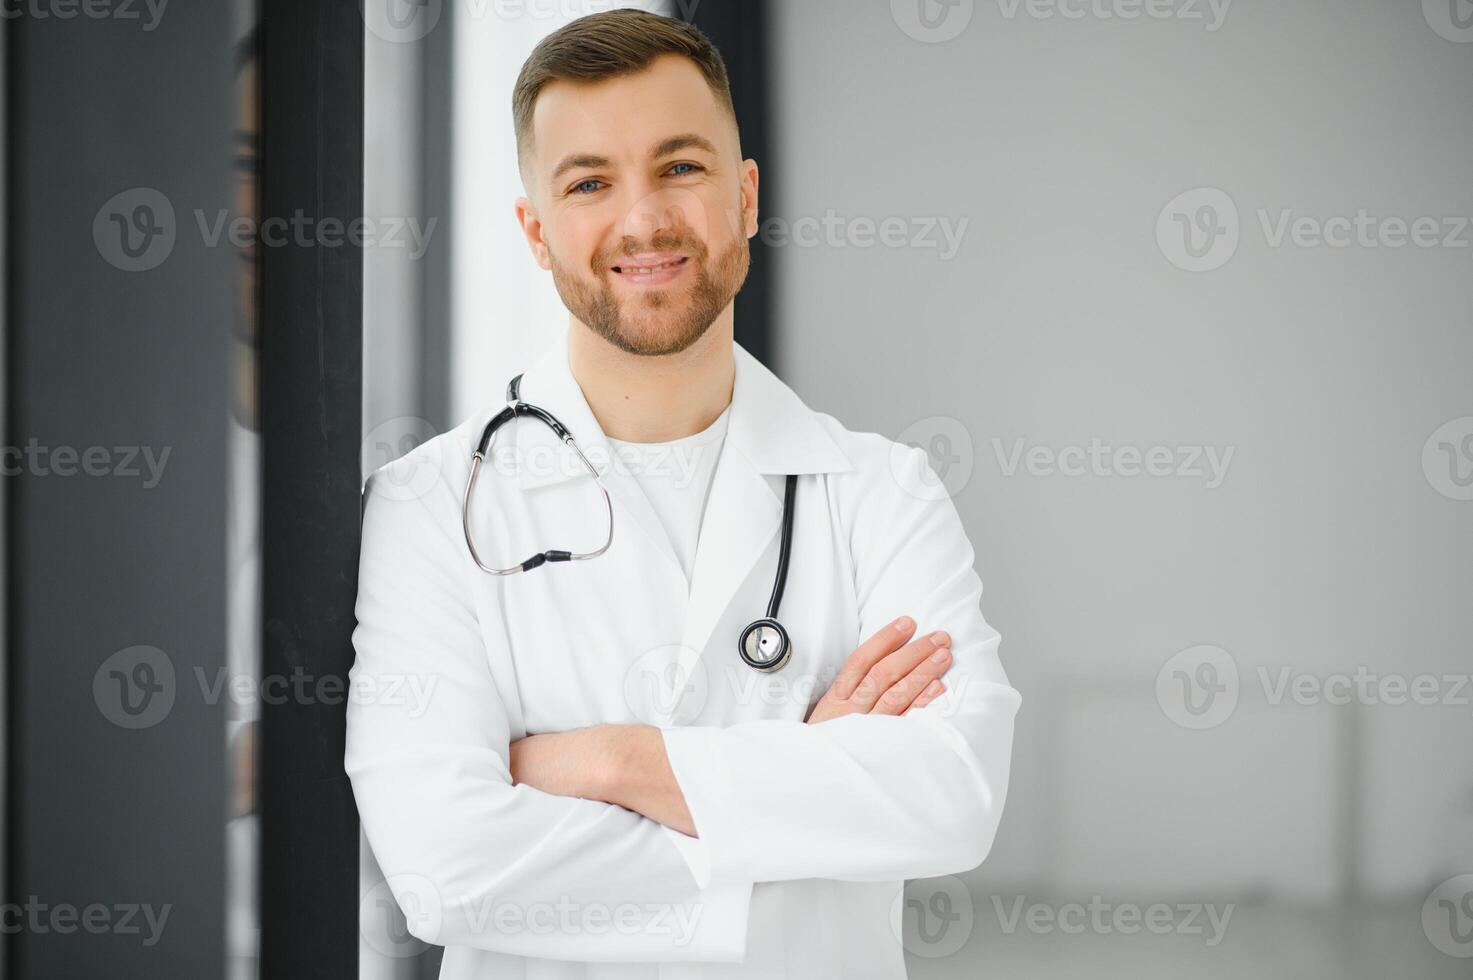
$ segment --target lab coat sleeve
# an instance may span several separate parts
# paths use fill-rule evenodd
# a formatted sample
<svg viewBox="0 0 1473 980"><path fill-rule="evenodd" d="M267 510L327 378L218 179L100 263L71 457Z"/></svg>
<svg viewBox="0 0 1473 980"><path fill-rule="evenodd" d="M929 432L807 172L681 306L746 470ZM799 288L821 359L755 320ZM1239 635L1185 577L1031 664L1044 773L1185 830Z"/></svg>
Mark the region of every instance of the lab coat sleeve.
<svg viewBox="0 0 1473 980"><path fill-rule="evenodd" d="M516 955L586 961L739 961L744 958L751 879L702 888L661 825L620 807L594 800L551 795L509 779L509 714L488 660L487 643L504 634L500 626L483 631L479 618L493 614L473 600L467 580L473 569L462 555L458 501L434 490L423 499L397 499L376 490L373 480L365 506L344 761L369 843L412 934L431 944L468 946Z"/></svg>
<svg viewBox="0 0 1473 980"><path fill-rule="evenodd" d="M865 639L903 614L918 622L917 636L942 628L952 637L953 663L941 677L949 690L940 699L902 715L852 714L811 725L791 720L762 720L721 727L662 727L664 746L704 847L685 853L694 873L701 866L713 886L746 878L762 881L815 878L861 881L927 877L964 871L979 866L992 846L1008 784L1014 718L1021 697L1008 681L998 657L999 635L984 619L979 605L983 586L974 568L974 553L951 499L926 489L939 484L921 449L896 447L911 467L881 467L855 503L851 537L860 637Z"/></svg>

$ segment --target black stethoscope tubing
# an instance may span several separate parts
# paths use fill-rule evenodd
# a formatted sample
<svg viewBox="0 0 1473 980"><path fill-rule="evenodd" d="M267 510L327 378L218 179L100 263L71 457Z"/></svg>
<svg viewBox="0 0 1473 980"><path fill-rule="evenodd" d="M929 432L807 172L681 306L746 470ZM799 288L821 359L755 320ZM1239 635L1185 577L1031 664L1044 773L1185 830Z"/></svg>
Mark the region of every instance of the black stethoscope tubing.
<svg viewBox="0 0 1473 980"><path fill-rule="evenodd" d="M475 563L483 572L502 576L529 571L546 563L586 560L603 554L613 542L613 517L611 500L598 472L577 445L568 429L548 411L519 399L519 389L522 375L517 375L507 386L508 405L486 424L474 452L463 498L462 519L465 541ZM475 546L470 526L470 504L480 468L484 463L494 435L499 428L518 416L533 417L549 426L562 442L574 450L595 481L604 499L608 517L609 532L604 544L595 551L580 553L558 550L543 551L514 566L497 568L488 565L481 558ZM786 477L779 556L775 580L765 617L748 624L738 636L738 653L742 660L755 669L765 672L777 671L791 659L792 647L789 635L777 618L789 568L797 476L789 473Z"/></svg>

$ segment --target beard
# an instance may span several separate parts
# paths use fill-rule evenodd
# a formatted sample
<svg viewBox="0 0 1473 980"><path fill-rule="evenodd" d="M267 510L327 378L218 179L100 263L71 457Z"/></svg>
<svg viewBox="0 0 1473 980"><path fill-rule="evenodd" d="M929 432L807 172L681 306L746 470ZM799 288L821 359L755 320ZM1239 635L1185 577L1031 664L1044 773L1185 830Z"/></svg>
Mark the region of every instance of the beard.
<svg viewBox="0 0 1473 980"><path fill-rule="evenodd" d="M624 247L596 252L591 262L592 280L582 277L558 260L549 246L549 257L555 287L567 308L598 335L625 353L643 356L659 356L682 352L700 339L745 283L750 261L748 240L742 235L711 264L706 244L690 236L657 236L644 248ZM688 256L694 272L693 281L662 289L649 288L633 292L621 302L614 292L612 267L621 255L636 255L651 252L679 252Z"/></svg>

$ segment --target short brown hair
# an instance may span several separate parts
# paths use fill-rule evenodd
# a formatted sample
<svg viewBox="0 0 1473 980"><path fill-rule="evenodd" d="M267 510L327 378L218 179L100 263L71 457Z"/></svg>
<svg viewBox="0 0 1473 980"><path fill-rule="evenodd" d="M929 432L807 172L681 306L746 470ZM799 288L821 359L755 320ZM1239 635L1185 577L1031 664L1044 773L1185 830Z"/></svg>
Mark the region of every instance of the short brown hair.
<svg viewBox="0 0 1473 980"><path fill-rule="evenodd" d="M536 46L521 69L513 93L512 104L518 161L520 166L531 147L532 120L535 102L544 86L553 81L596 82L643 71L658 55L673 54L688 58L698 67L719 102L736 119L724 60L708 38L694 25L638 9L626 8L602 12L578 18L549 35Z"/></svg>

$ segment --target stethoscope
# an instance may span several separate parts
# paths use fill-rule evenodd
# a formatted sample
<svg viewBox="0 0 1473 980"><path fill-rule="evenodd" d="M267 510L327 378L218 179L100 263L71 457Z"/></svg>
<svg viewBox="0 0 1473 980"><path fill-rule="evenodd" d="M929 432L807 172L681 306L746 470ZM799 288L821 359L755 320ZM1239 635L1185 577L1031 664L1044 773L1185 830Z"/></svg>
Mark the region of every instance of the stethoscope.
<svg viewBox="0 0 1473 980"><path fill-rule="evenodd" d="M598 471L579 448L568 429L546 410L520 400L519 389L522 376L518 374L507 386L507 406L486 424L473 455L463 498L462 518L465 540L473 560L484 573L503 576L528 571L550 562L584 561L602 555L613 542L613 512L611 499ZM474 544L470 522L470 505L479 470L485 459L496 431L503 425L518 416L532 417L549 426L562 442L572 449L595 482L603 498L608 520L608 534L603 544L593 552L577 553L562 550L543 551L516 565L505 568L491 567L482 560ZM765 617L751 622L740 632L737 651L745 663L759 671L772 672L784 666L791 658L792 646L788 633L776 618L783 592L789 563L793 522L796 475L788 474L785 479L782 527L776 578Z"/></svg>

